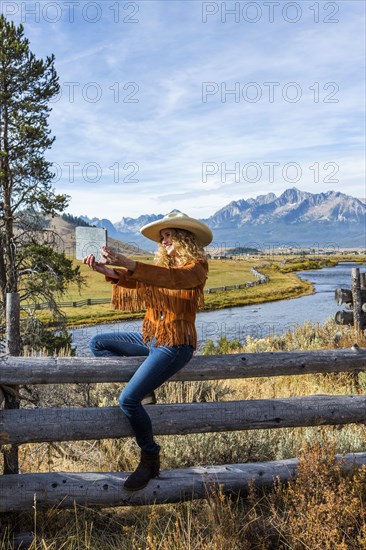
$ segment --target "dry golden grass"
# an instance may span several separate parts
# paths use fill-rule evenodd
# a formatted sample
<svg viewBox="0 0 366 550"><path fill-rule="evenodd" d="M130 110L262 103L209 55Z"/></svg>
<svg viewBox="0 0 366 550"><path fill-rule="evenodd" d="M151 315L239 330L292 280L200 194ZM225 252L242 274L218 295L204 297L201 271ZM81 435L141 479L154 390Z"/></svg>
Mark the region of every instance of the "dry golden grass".
<svg viewBox="0 0 366 550"><path fill-rule="evenodd" d="M304 445L300 454L297 479L286 486L278 483L270 498L273 524L280 535L282 540L295 550L305 548L331 550L361 549L366 547L366 511L364 500L366 496L366 466L356 469L349 475L342 475L341 468L341 462L336 462L335 449L335 444L326 440L312 445Z"/></svg>

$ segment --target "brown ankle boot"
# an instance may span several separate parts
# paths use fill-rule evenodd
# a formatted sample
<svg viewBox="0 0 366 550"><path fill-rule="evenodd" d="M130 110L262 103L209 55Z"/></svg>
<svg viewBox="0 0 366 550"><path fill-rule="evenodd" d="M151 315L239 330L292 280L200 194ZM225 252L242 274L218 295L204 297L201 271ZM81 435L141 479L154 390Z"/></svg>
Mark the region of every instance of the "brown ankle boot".
<svg viewBox="0 0 366 550"><path fill-rule="evenodd" d="M153 452L143 451L142 449L141 454L141 458L139 464L136 469L126 480L124 484L124 488L129 491L133 491L138 490L143 488L147 485L149 480L158 476L160 467L160 456L159 451Z"/></svg>
<svg viewBox="0 0 366 550"><path fill-rule="evenodd" d="M156 396L154 391L145 396L142 400L141 403L143 405L156 404L157 402Z"/></svg>

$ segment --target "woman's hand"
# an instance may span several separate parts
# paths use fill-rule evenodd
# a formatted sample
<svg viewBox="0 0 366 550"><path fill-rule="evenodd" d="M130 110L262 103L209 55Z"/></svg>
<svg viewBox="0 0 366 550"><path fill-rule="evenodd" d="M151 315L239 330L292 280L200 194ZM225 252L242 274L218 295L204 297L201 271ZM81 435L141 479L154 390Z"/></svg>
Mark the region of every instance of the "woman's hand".
<svg viewBox="0 0 366 550"><path fill-rule="evenodd" d="M100 262L96 262L95 257L93 254L91 254L83 258L83 264L85 264L89 266L89 268L100 273L105 275L106 276L118 279L118 277L114 270L106 265L105 263Z"/></svg>
<svg viewBox="0 0 366 550"><path fill-rule="evenodd" d="M103 246L101 249L101 256L105 259L107 264L111 264L116 266L120 266L133 272L136 267L136 262L124 255L113 251L107 247Z"/></svg>

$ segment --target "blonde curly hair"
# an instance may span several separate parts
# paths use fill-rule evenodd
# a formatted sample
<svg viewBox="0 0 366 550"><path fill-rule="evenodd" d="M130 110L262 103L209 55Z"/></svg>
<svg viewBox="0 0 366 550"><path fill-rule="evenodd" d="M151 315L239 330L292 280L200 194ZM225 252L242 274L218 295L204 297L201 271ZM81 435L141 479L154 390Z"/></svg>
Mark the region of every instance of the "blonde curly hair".
<svg viewBox="0 0 366 550"><path fill-rule="evenodd" d="M179 256L179 263L183 265L191 261L203 260L207 259L203 246L195 237L191 232L183 229L171 229L172 238L176 252ZM165 248L160 243L154 258L155 264L165 267L175 265L175 258L168 255Z"/></svg>

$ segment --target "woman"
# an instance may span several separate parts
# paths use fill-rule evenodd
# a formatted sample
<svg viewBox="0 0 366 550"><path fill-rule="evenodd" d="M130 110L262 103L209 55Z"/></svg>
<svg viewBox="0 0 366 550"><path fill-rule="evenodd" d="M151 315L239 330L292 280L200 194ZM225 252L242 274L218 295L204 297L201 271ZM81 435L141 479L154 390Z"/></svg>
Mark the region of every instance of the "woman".
<svg viewBox="0 0 366 550"><path fill-rule="evenodd" d="M151 478L158 476L160 467L159 446L154 440L150 418L141 402L153 402L154 390L182 368L190 361L197 344L195 321L196 312L203 303L203 290L207 277L208 267L203 248L212 241L212 232L205 224L182 213L173 212L161 219L144 226L140 231L143 235L159 244L155 265L139 262L103 247L102 254L107 263L119 267L115 268L96 261L92 254L83 259L92 269L104 274L107 280L113 283L112 302L116 309L135 311L146 309L141 333L133 332L100 334L90 341L90 349L95 356L147 356L126 386L119 397L119 405L129 420L142 454L138 467L125 481L124 486L127 490L136 490L144 488Z"/></svg>

